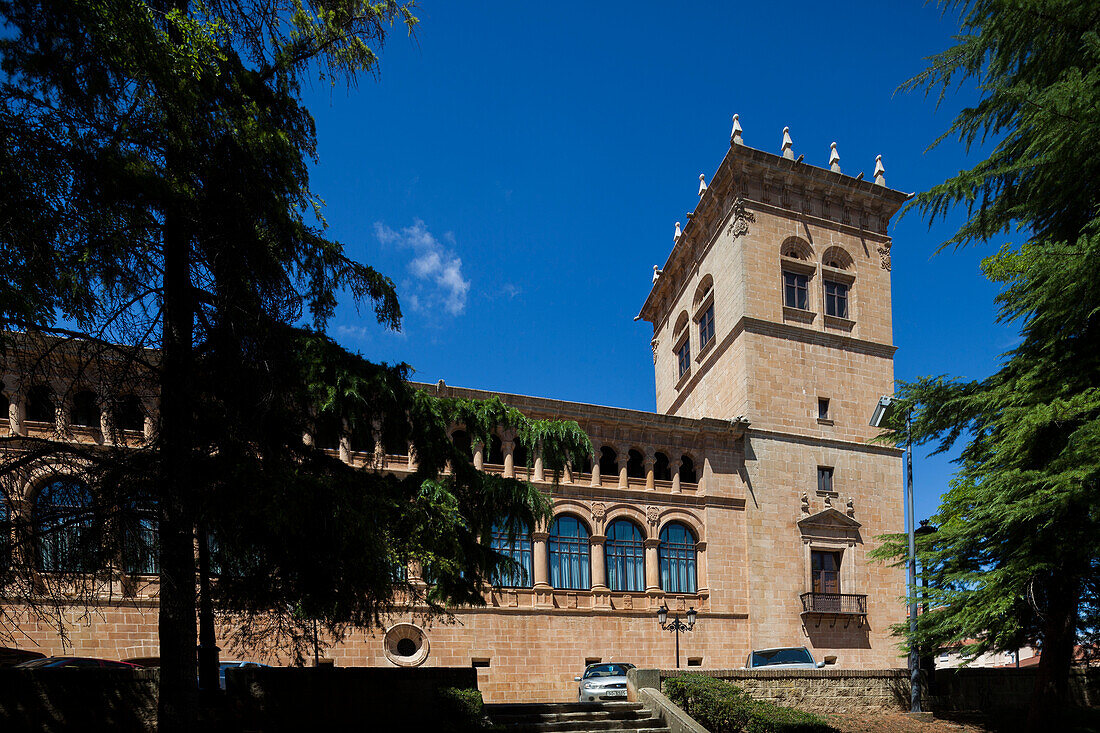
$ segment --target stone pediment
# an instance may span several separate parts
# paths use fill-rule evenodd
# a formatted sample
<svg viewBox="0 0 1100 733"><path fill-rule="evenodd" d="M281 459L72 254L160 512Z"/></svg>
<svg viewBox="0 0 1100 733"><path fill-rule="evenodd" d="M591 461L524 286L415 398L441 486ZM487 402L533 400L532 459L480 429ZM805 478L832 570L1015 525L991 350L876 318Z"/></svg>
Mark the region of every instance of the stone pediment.
<svg viewBox="0 0 1100 733"><path fill-rule="evenodd" d="M862 526L859 522L834 508L827 508L819 512L805 517L798 521L798 526L804 531L811 528L816 529L827 529L847 531L856 531Z"/></svg>

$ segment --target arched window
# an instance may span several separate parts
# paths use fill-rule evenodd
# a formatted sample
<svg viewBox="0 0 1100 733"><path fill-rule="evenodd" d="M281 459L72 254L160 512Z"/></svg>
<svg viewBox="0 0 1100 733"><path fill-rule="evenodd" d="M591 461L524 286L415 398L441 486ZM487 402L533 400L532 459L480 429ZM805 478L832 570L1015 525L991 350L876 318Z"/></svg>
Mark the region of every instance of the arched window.
<svg viewBox="0 0 1100 733"><path fill-rule="evenodd" d="M501 554L510 558L517 565L513 570L493 574L491 581L493 585L528 588L533 586L533 548L530 527L524 524L511 537L507 525L495 524L492 530L491 545L492 549Z"/></svg>
<svg viewBox="0 0 1100 733"><path fill-rule="evenodd" d="M790 237L782 243L780 250L782 256L794 259L805 260L813 260L813 249L807 242L797 237Z"/></svg>
<svg viewBox="0 0 1100 733"><path fill-rule="evenodd" d="M593 466L592 461L590 456L585 456L580 463L580 464L574 467L575 471L581 474L591 474Z"/></svg>
<svg viewBox="0 0 1100 733"><path fill-rule="evenodd" d="M681 459L681 463L679 471L680 481L683 483L697 483L697 475L693 460L689 455L682 455Z"/></svg>
<svg viewBox="0 0 1100 733"><path fill-rule="evenodd" d="M456 449L465 456L468 460L472 460L472 448L469 434L464 430L459 429L452 433L452 441Z"/></svg>
<svg viewBox="0 0 1100 733"><path fill-rule="evenodd" d="M529 461L527 448L518 437L513 440L513 465L516 467L526 467Z"/></svg>
<svg viewBox="0 0 1100 733"><path fill-rule="evenodd" d="M27 421L33 421L51 423L55 422L55 410L52 393L49 387L45 385L36 385L29 390L27 395L26 416Z"/></svg>
<svg viewBox="0 0 1100 733"><path fill-rule="evenodd" d="M491 435L487 452L484 458L484 463L495 465L503 465L504 461L502 442L498 435Z"/></svg>
<svg viewBox="0 0 1100 733"><path fill-rule="evenodd" d="M696 537L689 528L677 521L666 525L660 533L660 544L658 549L661 588L667 593L695 593L697 588L696 583Z"/></svg>
<svg viewBox="0 0 1100 733"><path fill-rule="evenodd" d="M655 453L654 474L654 480L671 481L671 477L670 462L668 456L662 452Z"/></svg>
<svg viewBox="0 0 1100 733"><path fill-rule="evenodd" d="M122 549L123 568L127 573L152 575L159 574L159 530L155 508L147 504L141 505L136 504L123 514Z"/></svg>
<svg viewBox="0 0 1100 733"><path fill-rule="evenodd" d="M600 468L601 476L616 476L619 472L617 453L612 447L604 445L601 449L599 464Z"/></svg>
<svg viewBox="0 0 1100 733"><path fill-rule="evenodd" d="M589 532L580 520L570 515L562 515L557 517L551 526L548 539L548 554L551 586L561 589L579 589L586 590L590 588L590 561Z"/></svg>
<svg viewBox="0 0 1100 733"><path fill-rule="evenodd" d="M49 572L84 572L93 569L96 563L97 545L94 535L94 513L92 496L85 485L73 479L61 478L53 481L45 486L38 492L35 502L35 524L37 535L38 566L41 570Z"/></svg>
<svg viewBox="0 0 1100 733"><path fill-rule="evenodd" d="M645 587L644 556L644 537L640 528L634 523L625 519L617 519L608 525L605 551L608 587L614 591L643 591Z"/></svg>
<svg viewBox="0 0 1100 733"><path fill-rule="evenodd" d="M852 256L843 248L836 246L831 246L825 250L822 256L822 264L827 267L843 270L847 270L853 267L854 263Z"/></svg>
<svg viewBox="0 0 1100 733"><path fill-rule="evenodd" d="M324 415L317 419L314 431L314 443L315 447L328 450L337 450L339 446L342 429L342 420L336 416Z"/></svg>
<svg viewBox="0 0 1100 733"><path fill-rule="evenodd" d="M81 390L74 395L70 419L71 425L85 427L99 427L100 421L100 412L97 398L94 392L87 390Z"/></svg>
<svg viewBox="0 0 1100 733"><path fill-rule="evenodd" d="M645 478L644 458L641 452L635 449L630 449L628 454L627 471L628 477L635 478Z"/></svg>
<svg viewBox="0 0 1100 733"><path fill-rule="evenodd" d="M711 275L707 274L701 280L699 285L696 290L693 300L693 305L697 307L707 298L713 288L713 279Z"/></svg>
<svg viewBox="0 0 1100 733"><path fill-rule="evenodd" d="M367 420L357 420L350 431L349 438L349 447L351 451L372 454L376 451L376 443L374 431L374 427Z"/></svg>
<svg viewBox="0 0 1100 733"><path fill-rule="evenodd" d="M133 431L144 431L145 414L140 399L133 395L127 395L118 401L115 413L115 421L119 429Z"/></svg>

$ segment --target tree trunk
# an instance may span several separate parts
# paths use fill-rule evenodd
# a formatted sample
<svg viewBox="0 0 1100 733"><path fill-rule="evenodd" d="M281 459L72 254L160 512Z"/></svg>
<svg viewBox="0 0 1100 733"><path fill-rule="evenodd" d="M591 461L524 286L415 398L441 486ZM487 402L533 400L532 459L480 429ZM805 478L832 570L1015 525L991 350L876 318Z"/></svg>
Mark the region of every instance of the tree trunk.
<svg viewBox="0 0 1100 733"><path fill-rule="evenodd" d="M192 363L193 317L188 240L178 213L166 213L164 232L164 263L163 334L160 395L161 502L160 507L161 579L159 625L161 659L159 692L158 729L160 733L197 730L195 554L189 467L192 449L190 376Z"/></svg>
<svg viewBox="0 0 1100 733"><path fill-rule="evenodd" d="M1069 677L1076 638L1080 589L1077 581L1063 582L1053 581L1048 593L1040 661L1038 667L1038 675L1028 711L1027 730L1038 732L1058 729L1060 720L1068 705Z"/></svg>

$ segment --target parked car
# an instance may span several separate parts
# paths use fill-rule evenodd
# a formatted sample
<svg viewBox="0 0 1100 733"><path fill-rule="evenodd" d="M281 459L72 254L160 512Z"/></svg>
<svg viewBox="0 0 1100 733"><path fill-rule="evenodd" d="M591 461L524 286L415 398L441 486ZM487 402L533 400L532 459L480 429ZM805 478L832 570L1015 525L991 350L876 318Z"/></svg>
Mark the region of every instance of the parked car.
<svg viewBox="0 0 1100 733"><path fill-rule="evenodd" d="M814 669L824 667L825 661L816 662L807 648L803 647L790 647L753 650L748 656L745 668L751 669L758 668L781 669Z"/></svg>
<svg viewBox="0 0 1100 733"><path fill-rule="evenodd" d="M587 666L582 676L575 677L575 681L579 682L578 697L578 702L595 702L603 700L625 700L627 696L627 671L636 666L628 663L595 663Z"/></svg>
<svg viewBox="0 0 1100 733"><path fill-rule="evenodd" d="M261 667L267 667L268 665L245 661L221 661L219 664L219 685L222 690L226 690L226 670L232 668Z"/></svg>
<svg viewBox="0 0 1100 733"><path fill-rule="evenodd" d="M47 657L45 658L35 659L15 665L15 668L26 669L49 669L56 668L75 669L88 668L111 669L141 669L140 665L126 662L93 658L75 657Z"/></svg>

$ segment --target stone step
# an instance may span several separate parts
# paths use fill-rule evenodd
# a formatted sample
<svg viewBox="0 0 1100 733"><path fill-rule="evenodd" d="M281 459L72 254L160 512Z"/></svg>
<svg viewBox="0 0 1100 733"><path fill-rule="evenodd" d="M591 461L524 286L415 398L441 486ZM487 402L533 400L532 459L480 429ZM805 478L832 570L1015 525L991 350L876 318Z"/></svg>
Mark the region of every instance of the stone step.
<svg viewBox="0 0 1100 733"><path fill-rule="evenodd" d="M650 712L644 709L639 710L597 711L549 712L529 712L504 714L488 711L486 712L494 722L501 724L519 724L549 722L566 722L572 720L619 720L642 719L651 717Z"/></svg>
<svg viewBox="0 0 1100 733"><path fill-rule="evenodd" d="M642 710L644 706L637 702L621 701L623 702L578 702L556 703L491 703L484 706L485 713L491 716L496 715L577 712L591 711L595 712L604 711L608 712L632 710Z"/></svg>
<svg viewBox="0 0 1100 733"><path fill-rule="evenodd" d="M579 717L567 720L552 722L522 723L509 723L494 717L490 717L493 723L499 725L509 733L568 733L572 731L643 731L650 733L666 729L660 719L655 717L632 719L594 719L590 717Z"/></svg>

